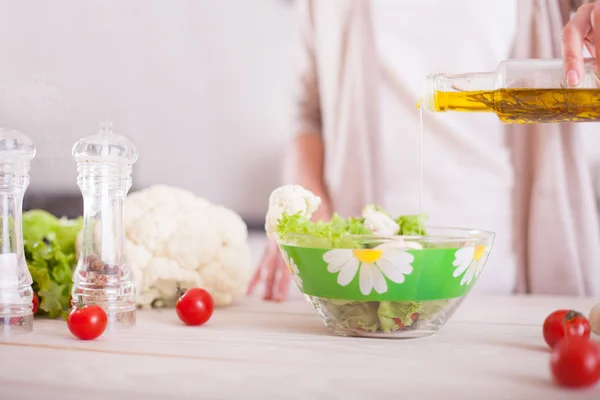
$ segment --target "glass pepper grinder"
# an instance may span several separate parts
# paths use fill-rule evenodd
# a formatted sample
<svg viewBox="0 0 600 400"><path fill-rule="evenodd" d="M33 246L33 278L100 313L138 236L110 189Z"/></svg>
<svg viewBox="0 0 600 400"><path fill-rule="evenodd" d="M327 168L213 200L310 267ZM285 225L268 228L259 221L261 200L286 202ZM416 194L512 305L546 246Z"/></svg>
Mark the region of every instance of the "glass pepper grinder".
<svg viewBox="0 0 600 400"><path fill-rule="evenodd" d="M138 150L128 139L113 132L112 123L108 121L100 122L99 132L95 135L84 138L77 142L72 149L72 155L78 166L78 185L82 193L84 204L84 224L81 251L76 270L73 277L72 306L95 304L100 306L106 311L108 318L107 330L126 328L135 326L136 318L135 291L133 274L127 262L125 252L124 207L125 198L132 184L132 167L138 158Z"/></svg>
<svg viewBox="0 0 600 400"><path fill-rule="evenodd" d="M0 209L1 231L0 256L0 321L3 336L7 336L13 333L27 332L33 330L33 321L32 302L33 298L32 279L28 269L24 253L22 229L22 216L23 196L29 184L29 171L31 161L35 155L35 146L29 137L15 130L0 128Z"/></svg>

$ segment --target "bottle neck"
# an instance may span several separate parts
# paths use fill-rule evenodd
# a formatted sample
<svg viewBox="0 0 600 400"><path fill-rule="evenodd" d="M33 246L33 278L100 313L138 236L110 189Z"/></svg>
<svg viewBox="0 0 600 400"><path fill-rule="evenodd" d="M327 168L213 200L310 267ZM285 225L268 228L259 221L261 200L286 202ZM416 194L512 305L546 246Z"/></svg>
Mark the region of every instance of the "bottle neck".
<svg viewBox="0 0 600 400"><path fill-rule="evenodd" d="M451 75L445 74L429 74L426 79L425 89L421 105L426 110L432 112L461 111L491 111L484 103L477 101L469 101L470 96L474 94L484 94L493 91L496 86L496 78L497 74L494 72L487 72L483 73L475 73Z"/></svg>
<svg viewBox="0 0 600 400"><path fill-rule="evenodd" d="M0 192L5 193L11 192L24 193L29 184L29 172L30 164L27 162L13 162L0 160L0 185Z"/></svg>
<svg viewBox="0 0 600 400"><path fill-rule="evenodd" d="M132 168L132 164L112 163L88 162L78 162L78 175L77 182L84 196L89 193L99 195L120 196L125 197L132 184L132 177L131 179Z"/></svg>

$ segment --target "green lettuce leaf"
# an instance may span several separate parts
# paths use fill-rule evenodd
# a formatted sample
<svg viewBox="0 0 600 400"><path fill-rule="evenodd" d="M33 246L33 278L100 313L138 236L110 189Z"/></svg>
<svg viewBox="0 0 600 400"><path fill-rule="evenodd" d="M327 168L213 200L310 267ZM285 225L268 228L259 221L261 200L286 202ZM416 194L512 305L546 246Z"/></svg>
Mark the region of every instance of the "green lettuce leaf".
<svg viewBox="0 0 600 400"><path fill-rule="evenodd" d="M412 318L413 314L418 313L418 320L428 320L435 319L453 299L421 301L353 301L329 299L321 299L319 300L332 316L349 329L357 329L372 332L380 331L384 333L390 333L398 330L402 327L411 327L415 322Z"/></svg>
<svg viewBox="0 0 600 400"><path fill-rule="evenodd" d="M381 301L377 310L377 314L381 324L382 330L387 333L398 330L400 326L397 321L400 320L405 327L411 326L413 322L412 317L413 313L418 313L421 307L422 303L420 302L407 301L399 302Z"/></svg>
<svg viewBox="0 0 600 400"><path fill-rule="evenodd" d="M40 304L39 309L44 312L51 318L56 318L62 315L64 310L69 307L69 301L72 284L72 267L74 263L74 254L68 255L62 252L55 239L50 235L44 240L34 243L25 242L24 248L29 270L33 280L32 288L38 295L40 299Z"/></svg>
<svg viewBox="0 0 600 400"><path fill-rule="evenodd" d="M66 254L74 254L76 238L78 234L81 230L83 225L83 218L81 217L74 219L58 218L49 212L42 210L31 210L24 213L22 217L23 225L23 237L25 241L32 243L40 242L51 233L53 233L57 244Z"/></svg>
<svg viewBox="0 0 600 400"><path fill-rule="evenodd" d="M325 303L325 307L335 318L347 327L351 329L357 329L372 332L377 331L380 327L377 312L378 302L347 301L343 300L325 299L321 300Z"/></svg>
<svg viewBox="0 0 600 400"><path fill-rule="evenodd" d="M427 215L422 213L423 214L413 215L399 216L396 221L400 228L399 235L425 235L426 233L423 227L424 223L427 219Z"/></svg>
<svg viewBox="0 0 600 400"><path fill-rule="evenodd" d="M329 222L320 221L314 222L299 214L289 215L285 214L280 218L277 228L277 235L283 240L289 239L293 234L293 239L297 245L319 248L358 248L362 247L360 242L348 235L362 235L371 233L368 229L364 227L364 218L343 218L335 213Z"/></svg>
<svg viewBox="0 0 600 400"><path fill-rule="evenodd" d="M23 214L23 231L25 256L33 281L32 288L39 296L40 304L38 313L53 318L61 317L69 307L69 300L71 293L73 268L76 262L75 257L75 243L76 237L82 227L83 219L70 220L57 218L51 214L41 210L33 210Z"/></svg>
<svg viewBox="0 0 600 400"><path fill-rule="evenodd" d="M282 241L293 240L296 245L317 248L360 248L369 247L368 242L351 236L352 235L368 235L372 232L364 226L364 217L354 217L344 218L335 213L329 222L320 221L314 222L298 213L293 215L283 214L277 223L277 234ZM427 218L425 214L401 216L395 219L399 226L399 235L426 235L423 224ZM389 214L379 206L371 205L378 211Z"/></svg>

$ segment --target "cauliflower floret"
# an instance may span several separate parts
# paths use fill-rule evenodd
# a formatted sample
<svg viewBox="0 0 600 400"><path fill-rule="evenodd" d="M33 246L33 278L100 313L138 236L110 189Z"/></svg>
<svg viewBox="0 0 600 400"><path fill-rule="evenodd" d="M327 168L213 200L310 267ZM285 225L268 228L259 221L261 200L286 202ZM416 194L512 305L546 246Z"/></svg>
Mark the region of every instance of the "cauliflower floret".
<svg viewBox="0 0 600 400"><path fill-rule="evenodd" d="M274 190L271 194L269 200L269 208L266 216L265 229L268 237L273 239L276 238L276 228L279 220L283 214L292 215L299 213L306 218L310 218L315 211L317 210L321 203L321 199L308 190L299 185L284 185Z"/></svg>
<svg viewBox="0 0 600 400"><path fill-rule="evenodd" d="M204 265L201 271L203 286L208 287L213 287L217 286L221 289L213 295L214 303L225 304L229 304L235 299L234 294L237 290L237 282L236 277L239 273L239 252L245 253L246 248L241 248L237 246L226 246L220 248L213 260ZM245 266L249 269L252 265L249 263ZM229 277L225 280L223 276ZM250 275L247 276L249 281Z"/></svg>
<svg viewBox="0 0 600 400"><path fill-rule="evenodd" d="M177 286L184 288L201 287L209 292L217 306L227 305L244 295L252 273L251 256L247 227L238 214L224 207L215 205L180 188L160 185L132 193L127 197L125 205L125 225L127 260L133 272L136 289L136 303L144 307L175 304L177 296ZM101 248L100 226L96 226L96 252ZM77 243L78 253L81 246L82 236L80 232Z"/></svg>
<svg viewBox="0 0 600 400"><path fill-rule="evenodd" d="M399 226L390 216L383 212L378 210L374 205L368 205L363 210L362 215L365 219L364 226L372 232L373 234L381 236L395 236L399 231Z"/></svg>
<svg viewBox="0 0 600 400"><path fill-rule="evenodd" d="M196 205L200 203L210 204L205 200L197 197L191 192L178 188L165 185L155 185L142 191L132 192L127 198L126 203L127 211L125 215L125 224L128 225L134 224L144 215L149 212L154 208L165 203L183 205L188 204L192 204Z"/></svg>

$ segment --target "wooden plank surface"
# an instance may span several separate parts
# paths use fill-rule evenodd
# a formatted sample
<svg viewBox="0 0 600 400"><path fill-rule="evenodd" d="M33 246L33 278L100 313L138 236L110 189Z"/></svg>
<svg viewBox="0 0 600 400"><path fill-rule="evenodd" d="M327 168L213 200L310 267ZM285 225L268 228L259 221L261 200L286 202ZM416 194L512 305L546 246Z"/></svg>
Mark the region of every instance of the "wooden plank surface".
<svg viewBox="0 0 600 400"><path fill-rule="evenodd" d="M549 354L541 336L541 323L547 314L557 308L575 308L587 313L594 302L586 299L530 297L481 297L471 296L463 305L448 324L435 336L426 339L400 340L345 338L333 336L307 304L301 301L276 304L250 298L235 306L217 310L209 323L202 327L181 326L173 309L138 313L138 325L134 330L88 342L72 338L64 321L36 320L34 333L8 340L0 338L0 399L156 399L160 398L243 399L417 399L600 399L600 386L590 390L574 392L558 388L551 383L549 372Z"/></svg>

